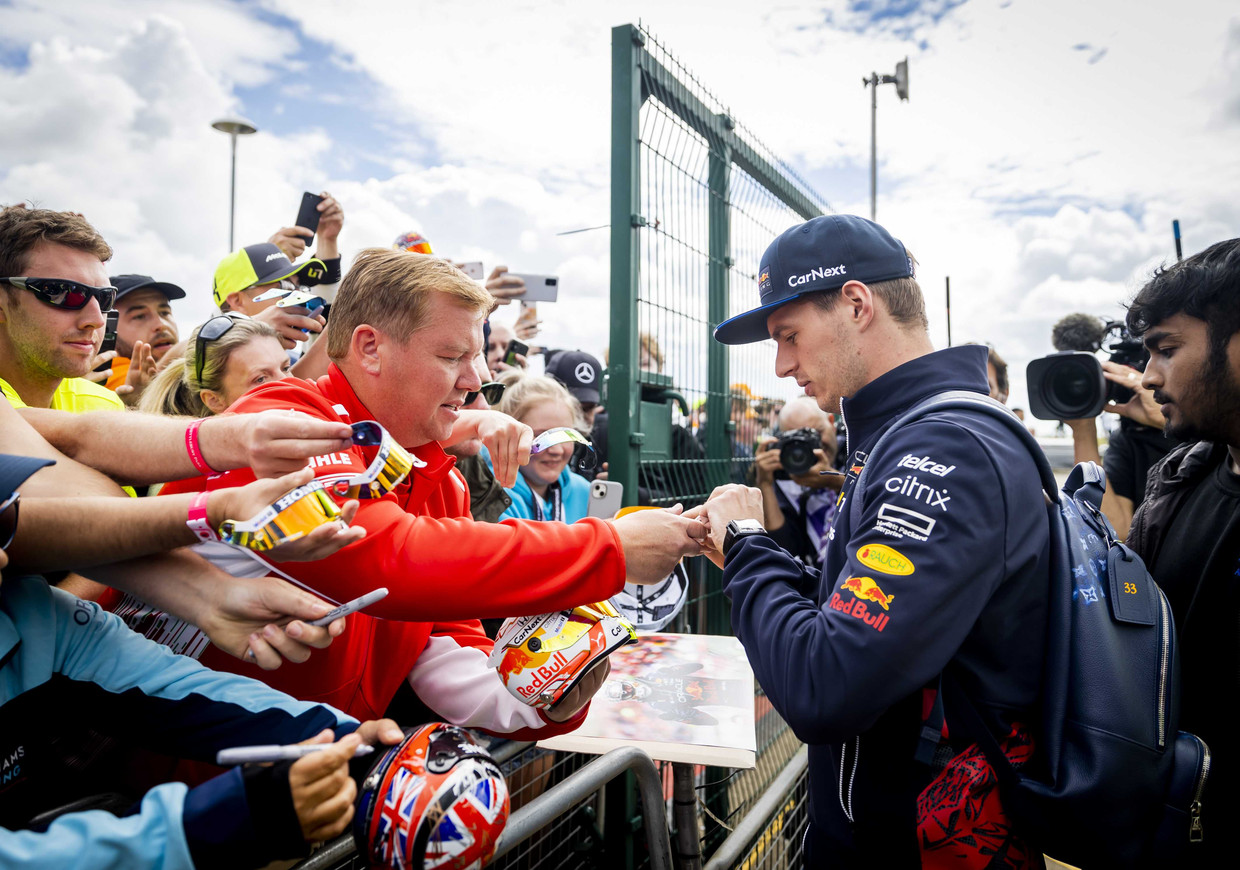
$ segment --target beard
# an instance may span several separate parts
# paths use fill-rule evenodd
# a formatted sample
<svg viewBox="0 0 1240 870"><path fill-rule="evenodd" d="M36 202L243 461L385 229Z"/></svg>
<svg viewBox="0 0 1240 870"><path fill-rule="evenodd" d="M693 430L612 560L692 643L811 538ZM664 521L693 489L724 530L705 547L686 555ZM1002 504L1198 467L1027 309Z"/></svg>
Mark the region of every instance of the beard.
<svg viewBox="0 0 1240 870"><path fill-rule="evenodd" d="M1165 435L1181 441L1211 441L1231 444L1237 442L1236 427L1240 417L1240 378L1234 370L1225 364L1219 367L1209 366L1197 379L1186 386L1184 393L1178 400L1171 400L1180 413L1180 421L1173 424L1169 418L1164 427ZM1156 390L1153 397L1162 404L1168 401L1168 396Z"/></svg>

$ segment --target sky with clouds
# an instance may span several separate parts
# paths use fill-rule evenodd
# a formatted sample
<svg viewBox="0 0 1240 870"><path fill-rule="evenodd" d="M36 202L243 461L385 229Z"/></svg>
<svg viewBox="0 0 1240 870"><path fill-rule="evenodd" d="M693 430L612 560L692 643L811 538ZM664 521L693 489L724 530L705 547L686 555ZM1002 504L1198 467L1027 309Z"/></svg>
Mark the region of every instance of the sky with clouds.
<svg viewBox="0 0 1240 870"><path fill-rule="evenodd" d="M992 341L1012 365L1015 403L1023 404L1023 365L1048 351L1050 324L1073 309L1113 315L1158 263L1175 258L1170 221L1180 219L1187 254L1240 232L1240 8L1222 0L1185 0L1174 5L1097 0L831 0L816 3L673 0L639 3L466 0L443 2L152 0L0 0L0 200L83 212L115 247L114 272L142 272L181 283L191 295L175 309L186 326L208 316L213 265L228 251L228 138L209 127L214 118L240 112L261 129L239 143L237 241L250 244L293 220L302 190L328 189L345 204L344 254L418 228L444 255L560 276L566 302L541 306L547 344L601 352L607 341L608 232L558 233L609 222L610 27L640 20L740 119L817 190L835 211L869 214L870 105L861 77L909 57L911 96L902 104L890 85L878 89L879 219L917 255L936 345L946 344L943 279L952 278L952 340Z"/></svg>

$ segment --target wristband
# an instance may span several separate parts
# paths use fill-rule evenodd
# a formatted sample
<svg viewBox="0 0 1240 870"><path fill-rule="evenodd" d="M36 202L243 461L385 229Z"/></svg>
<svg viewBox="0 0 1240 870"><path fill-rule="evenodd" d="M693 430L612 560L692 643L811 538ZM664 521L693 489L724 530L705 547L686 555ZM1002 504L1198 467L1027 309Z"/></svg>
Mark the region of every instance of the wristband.
<svg viewBox="0 0 1240 870"><path fill-rule="evenodd" d="M196 536L202 542L218 541L219 538L209 521L206 507L210 492L202 491L195 496L189 507L186 525Z"/></svg>
<svg viewBox="0 0 1240 870"><path fill-rule="evenodd" d="M190 459L196 470L202 475L211 475L219 473L216 469L212 468L206 461L200 446L198 430L206 418L201 418L192 422L185 431L185 439L186 449Z"/></svg>

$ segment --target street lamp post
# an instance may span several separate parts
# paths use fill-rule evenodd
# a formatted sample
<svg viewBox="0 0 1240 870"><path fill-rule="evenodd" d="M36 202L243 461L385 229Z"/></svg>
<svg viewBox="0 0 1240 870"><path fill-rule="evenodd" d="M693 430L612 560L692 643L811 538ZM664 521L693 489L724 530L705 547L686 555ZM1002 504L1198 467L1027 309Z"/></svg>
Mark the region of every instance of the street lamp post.
<svg viewBox="0 0 1240 870"><path fill-rule="evenodd" d="M256 126L248 120L238 117L229 117L214 121L211 126L215 129L230 135L231 141L231 174L230 197L229 252L234 249L236 166L236 149L238 136L252 134L258 131Z"/></svg>
<svg viewBox="0 0 1240 870"><path fill-rule="evenodd" d="M869 77L863 78L863 86L871 88L871 220L876 220L877 172L876 127L877 99L877 85L890 83L895 84L899 98L903 101L907 101L909 97L908 57L897 64L895 75L880 75L875 72Z"/></svg>

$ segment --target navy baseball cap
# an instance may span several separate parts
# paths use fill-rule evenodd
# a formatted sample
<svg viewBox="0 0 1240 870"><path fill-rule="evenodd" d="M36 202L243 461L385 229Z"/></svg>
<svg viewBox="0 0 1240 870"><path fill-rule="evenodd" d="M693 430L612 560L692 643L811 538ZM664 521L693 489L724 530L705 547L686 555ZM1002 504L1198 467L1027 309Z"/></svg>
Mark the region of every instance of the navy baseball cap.
<svg viewBox="0 0 1240 870"><path fill-rule="evenodd" d="M602 378L602 366L597 359L586 352L564 350L556 353L547 360L545 366L545 373L561 382L575 398L584 404L598 404L600 400L600 389Z"/></svg>
<svg viewBox="0 0 1240 870"><path fill-rule="evenodd" d="M40 469L46 466L55 464L54 460L5 454L0 454L0 502L6 501L19 487L24 481Z"/></svg>
<svg viewBox="0 0 1240 870"><path fill-rule="evenodd" d="M110 281L118 290L116 298L118 301L126 295L140 289L150 289L159 292L170 300L185 298L187 293L180 287L168 282L160 282L149 276L133 274L111 276Z"/></svg>
<svg viewBox="0 0 1240 870"><path fill-rule="evenodd" d="M724 344L732 345L756 342L769 338L766 320L776 308L812 292L836 289L853 280L868 284L914 276L913 264L903 245L878 224L855 215L831 215L817 217L787 230L773 241L761 258L759 272L760 306L721 323L714 331L714 338Z"/></svg>

